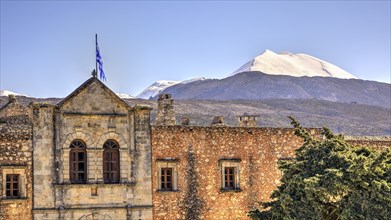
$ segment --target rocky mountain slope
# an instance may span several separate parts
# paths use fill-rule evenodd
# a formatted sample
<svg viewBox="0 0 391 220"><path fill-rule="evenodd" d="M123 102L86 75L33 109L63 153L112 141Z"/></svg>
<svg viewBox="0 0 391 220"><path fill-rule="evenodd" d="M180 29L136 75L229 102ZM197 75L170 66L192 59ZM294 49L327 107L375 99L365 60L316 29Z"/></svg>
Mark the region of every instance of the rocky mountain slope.
<svg viewBox="0 0 391 220"><path fill-rule="evenodd" d="M336 102L366 104L387 107L391 107L391 84L355 79L343 79L331 77L296 77L281 75L271 75L258 72L243 72L220 80L216 79L200 81L184 84L176 84L162 91L162 93L171 93L175 99L233 100L243 99L244 100L284 99L311 99L324 100Z"/></svg>
<svg viewBox="0 0 391 220"><path fill-rule="evenodd" d="M258 126L267 127L290 127L290 122L287 116L295 116L305 127L320 127L325 126L330 127L333 131L347 135L358 136L356 135L382 136L386 135L391 136L391 109L382 107L365 105L350 103L340 103L310 99L270 99L266 100L228 100L224 101L204 100L175 100L174 108L177 114L177 120L179 124L181 117L190 117L190 124L202 126L210 125L214 116L223 115L227 125L232 126L237 125L236 116L246 113L251 114L259 114L260 118L258 122ZM157 106L156 101L141 99L123 99L132 106L139 104L148 105L154 108L151 113L152 122L154 122ZM57 103L62 100L57 98L40 99L25 97L17 97L18 101L25 105L33 101L52 103ZM8 102L8 97L0 97L0 108Z"/></svg>

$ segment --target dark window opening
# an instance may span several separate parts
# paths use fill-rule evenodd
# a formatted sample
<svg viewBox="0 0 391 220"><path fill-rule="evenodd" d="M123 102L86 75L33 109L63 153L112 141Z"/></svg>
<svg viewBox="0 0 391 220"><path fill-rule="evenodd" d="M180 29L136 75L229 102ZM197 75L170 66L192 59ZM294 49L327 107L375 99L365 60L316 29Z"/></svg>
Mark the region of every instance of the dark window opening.
<svg viewBox="0 0 391 220"><path fill-rule="evenodd" d="M18 174L7 174L6 177L6 197L9 198L19 198L20 196L20 175Z"/></svg>
<svg viewBox="0 0 391 220"><path fill-rule="evenodd" d="M161 185L160 189L163 190L171 191L173 190L172 183L172 168L161 168Z"/></svg>
<svg viewBox="0 0 391 220"><path fill-rule="evenodd" d="M119 156L119 146L117 142L113 140L107 140L104 144L103 149L104 147L103 160L103 170L104 182L107 183L118 183L120 178Z"/></svg>
<svg viewBox="0 0 391 220"><path fill-rule="evenodd" d="M227 189L234 189L236 188L235 183L235 167L225 167L224 170L224 188Z"/></svg>
<svg viewBox="0 0 391 220"><path fill-rule="evenodd" d="M70 153L70 179L71 183L86 183L87 181L87 157L86 146L84 142L80 140L74 140L70 145L71 150Z"/></svg>

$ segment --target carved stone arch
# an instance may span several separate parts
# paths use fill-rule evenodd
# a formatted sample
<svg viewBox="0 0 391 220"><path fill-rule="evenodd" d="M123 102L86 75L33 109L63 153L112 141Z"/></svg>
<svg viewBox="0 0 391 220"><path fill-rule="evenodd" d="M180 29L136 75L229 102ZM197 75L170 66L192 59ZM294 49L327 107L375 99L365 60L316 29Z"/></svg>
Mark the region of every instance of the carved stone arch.
<svg viewBox="0 0 391 220"><path fill-rule="evenodd" d="M98 141L96 147L99 148L103 148L103 146L106 141L111 139L116 141L119 145L120 150L121 149L128 148L127 143L122 135L115 132L108 132L101 135L101 136Z"/></svg>
<svg viewBox="0 0 391 220"><path fill-rule="evenodd" d="M88 148L92 148L94 143L90 135L84 132L79 131L77 132L76 132L68 134L62 146L63 149L65 149L69 148L70 145L73 140L78 139L79 139L85 142L87 147Z"/></svg>
<svg viewBox="0 0 391 220"><path fill-rule="evenodd" d="M105 213L91 213L93 214L89 214L83 215L83 216L78 219L80 220L112 220L112 217L109 215Z"/></svg>

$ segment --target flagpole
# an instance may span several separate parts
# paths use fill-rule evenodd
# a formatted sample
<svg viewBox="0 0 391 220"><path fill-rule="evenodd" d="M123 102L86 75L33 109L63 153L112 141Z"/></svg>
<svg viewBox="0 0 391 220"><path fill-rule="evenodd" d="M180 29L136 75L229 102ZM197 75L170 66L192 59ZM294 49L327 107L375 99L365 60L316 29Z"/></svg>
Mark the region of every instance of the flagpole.
<svg viewBox="0 0 391 220"><path fill-rule="evenodd" d="M95 55L96 69L95 67L96 76L96 78L98 74L97 61L97 33L95 36L96 43L95 46L96 46L95 51Z"/></svg>

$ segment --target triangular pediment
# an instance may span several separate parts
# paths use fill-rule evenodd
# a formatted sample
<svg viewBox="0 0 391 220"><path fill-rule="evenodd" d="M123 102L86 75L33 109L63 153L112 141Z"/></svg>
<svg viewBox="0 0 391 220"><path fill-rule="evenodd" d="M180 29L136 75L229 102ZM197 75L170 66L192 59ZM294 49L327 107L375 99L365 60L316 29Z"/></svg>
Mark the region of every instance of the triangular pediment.
<svg viewBox="0 0 391 220"><path fill-rule="evenodd" d="M79 113L101 113L105 114L116 113L126 113L133 108L129 106L129 105L120 98L111 90L108 87L95 77L92 77L80 86L68 96L60 102L57 106L63 111Z"/></svg>

